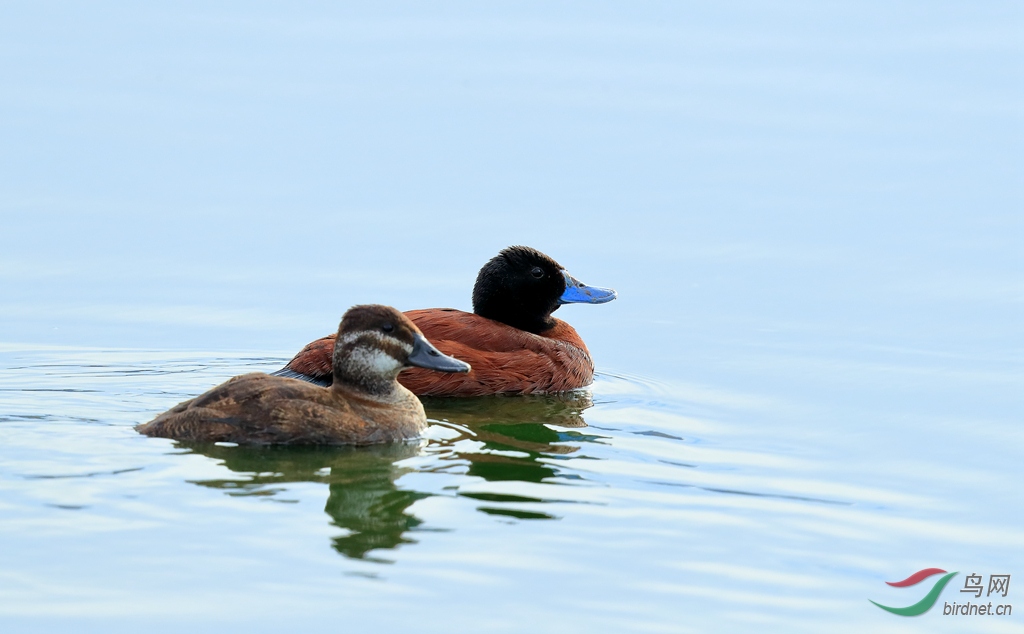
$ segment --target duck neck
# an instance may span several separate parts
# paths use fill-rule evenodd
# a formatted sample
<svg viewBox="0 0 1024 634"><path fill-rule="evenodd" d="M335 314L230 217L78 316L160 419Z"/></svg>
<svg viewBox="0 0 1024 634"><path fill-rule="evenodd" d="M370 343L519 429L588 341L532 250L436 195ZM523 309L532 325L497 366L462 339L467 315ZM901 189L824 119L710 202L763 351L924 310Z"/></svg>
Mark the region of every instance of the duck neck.
<svg viewBox="0 0 1024 634"><path fill-rule="evenodd" d="M381 377L375 377L346 372L339 372L336 368L333 374L333 382L331 387L336 391L357 392L369 398L382 401L390 401L394 399L397 383L393 378L381 379Z"/></svg>
<svg viewBox="0 0 1024 634"><path fill-rule="evenodd" d="M474 306L474 312L479 315L505 324L515 328L536 334L546 331L555 326L555 320L550 314L559 307L556 305L548 310L527 306L506 301L492 301L484 301Z"/></svg>

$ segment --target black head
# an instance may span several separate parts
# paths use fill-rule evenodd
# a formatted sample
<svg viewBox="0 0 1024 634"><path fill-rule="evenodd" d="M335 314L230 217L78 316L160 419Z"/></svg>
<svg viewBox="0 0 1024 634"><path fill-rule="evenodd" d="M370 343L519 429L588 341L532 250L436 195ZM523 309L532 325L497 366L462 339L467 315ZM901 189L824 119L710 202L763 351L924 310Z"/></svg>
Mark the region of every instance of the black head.
<svg viewBox="0 0 1024 634"><path fill-rule="evenodd" d="M473 307L476 314L534 333L539 333L554 326L551 314L560 306L560 299L566 289L565 271L555 260L533 248L522 246L512 246L503 250L480 269L473 291Z"/></svg>

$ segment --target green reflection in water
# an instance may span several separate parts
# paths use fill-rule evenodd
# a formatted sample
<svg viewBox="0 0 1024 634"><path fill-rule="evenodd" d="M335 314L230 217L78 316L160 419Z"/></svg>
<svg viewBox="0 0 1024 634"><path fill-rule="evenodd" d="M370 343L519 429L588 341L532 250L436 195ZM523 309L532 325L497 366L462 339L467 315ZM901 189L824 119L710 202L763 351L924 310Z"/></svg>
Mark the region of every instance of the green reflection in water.
<svg viewBox="0 0 1024 634"><path fill-rule="evenodd" d="M478 507L478 510L489 515L504 516L522 520L545 519L560 519L556 516L545 513L520 510L512 508Z"/></svg>
<svg viewBox="0 0 1024 634"><path fill-rule="evenodd" d="M587 392L571 392L563 394L508 397L499 396L470 399L423 399L428 418L450 423L464 432L459 438L450 442L456 447L455 456L469 463L468 475L480 477L488 481L518 481L538 483L556 477L575 479L580 477L552 466L548 460L566 457L578 451L582 442L596 442L601 438L574 430L557 430L550 427L575 428L587 427L581 413L593 405L591 394ZM458 440L471 439L483 443L483 448L470 451L461 449Z"/></svg>
<svg viewBox="0 0 1024 634"><path fill-rule="evenodd" d="M368 447L238 447L190 444L192 450L220 461L229 469L243 476L245 480L202 480L194 483L204 486L225 489L229 495L278 495L284 490L276 485L294 482L319 482L329 484L329 495L325 508L334 525L347 530L348 534L332 539L333 547L340 553L350 558L365 559L369 551L377 549L392 549L401 544L415 542L405 534L422 523L407 510L415 501L427 497L427 493L398 488L394 481L412 469L400 467L394 463L417 454L421 451L419 444L400 443Z"/></svg>
<svg viewBox="0 0 1024 634"><path fill-rule="evenodd" d="M348 532L331 540L335 550L346 557L381 562L389 560L368 556L371 551L394 549L400 545L416 543L407 533L421 528L422 520L408 511L414 502L433 494L397 486L398 479L415 468L401 465L400 461L423 453L423 445L416 443L361 447L239 447L179 442L182 447L217 460L240 477L195 481L197 485L220 489L233 496L264 496L277 502L289 502L283 495L286 483L315 482L327 484L330 492L324 509L334 525ZM428 417L459 433L455 437L431 442L431 452L441 464L418 467L430 471L443 471L446 464L467 464L466 474L495 482L520 481L538 483L550 478L579 479L576 475L555 467L542 459L564 458L578 451L582 442L595 442L601 438L576 431L587 426L580 414L593 404L589 393L581 392L559 395L457 399L425 399ZM562 499L548 499L479 491L477 485L472 492L459 492L458 496L487 503L477 508L481 513L519 519L558 519L557 515L520 508L516 505L571 501Z"/></svg>

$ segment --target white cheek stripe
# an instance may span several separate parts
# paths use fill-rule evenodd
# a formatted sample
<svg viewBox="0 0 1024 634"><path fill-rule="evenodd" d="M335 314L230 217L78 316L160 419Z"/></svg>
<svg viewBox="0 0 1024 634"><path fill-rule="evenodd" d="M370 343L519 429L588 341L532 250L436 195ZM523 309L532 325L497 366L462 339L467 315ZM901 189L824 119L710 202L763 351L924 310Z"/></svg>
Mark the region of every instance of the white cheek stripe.
<svg viewBox="0 0 1024 634"><path fill-rule="evenodd" d="M376 342L381 343L387 342L402 348L408 353L412 352L413 346L403 341L401 341L393 337L374 330L375 331L363 331L347 333L341 337L341 341L346 344L352 343L362 338L368 338Z"/></svg>
<svg viewBox="0 0 1024 634"><path fill-rule="evenodd" d="M395 374L404 367L403 363L393 357L380 347L385 341L389 344L399 346L408 354L412 353L413 346L399 340L376 331L363 331L344 334L341 338L342 345L348 345L352 344L343 363L351 370L361 374L386 376Z"/></svg>

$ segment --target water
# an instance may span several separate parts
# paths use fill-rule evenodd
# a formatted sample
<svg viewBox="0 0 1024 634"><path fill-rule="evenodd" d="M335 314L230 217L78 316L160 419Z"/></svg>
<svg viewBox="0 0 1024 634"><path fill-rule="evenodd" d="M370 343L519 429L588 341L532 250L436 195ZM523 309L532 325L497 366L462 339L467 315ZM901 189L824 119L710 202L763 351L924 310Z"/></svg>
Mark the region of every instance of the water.
<svg viewBox="0 0 1024 634"><path fill-rule="evenodd" d="M1015 570L1023 535L1012 473L1019 468L1019 448L1002 442L1020 432L1010 423L986 422L964 431L956 421L933 421L924 433L914 424L893 435L894 420L872 420L862 411L828 414L756 396L602 373L590 392L546 397L427 401L431 430L423 443L366 449L268 449L189 445L138 436L130 426L234 373L276 367L285 359L134 351L8 348L2 354L4 458L2 470L4 620L19 630L63 628L128 631L158 621L167 629L309 628L341 618L357 627L518 630L526 618L543 632L567 628L685 631L762 625L781 629L906 628L865 601L904 598L879 586L904 572L941 564L949 570Z"/></svg>
<svg viewBox="0 0 1024 634"><path fill-rule="evenodd" d="M968 573L1024 575L1021 494L1024 297L1020 9L1012 4L747 5L406 4L368 5L174 3L75 5L38 3L2 9L0 48L0 555L0 627L5 631L302 631L320 628L437 631L1021 631L1021 617L943 617L942 602L961 601ZM335 330L340 313L356 302L467 308L475 272L498 249L517 242L541 248L584 282L618 289L619 301L558 311L585 337L599 368L593 388L569 396L426 401L431 431L421 443L370 449L265 449L188 445L138 436L131 427L237 373L276 369L306 342ZM868 603L907 606L926 592L885 586L929 566L959 572L929 614L898 618ZM1024 613L1015 575L1005 601Z"/></svg>

